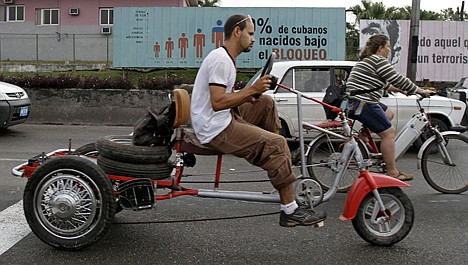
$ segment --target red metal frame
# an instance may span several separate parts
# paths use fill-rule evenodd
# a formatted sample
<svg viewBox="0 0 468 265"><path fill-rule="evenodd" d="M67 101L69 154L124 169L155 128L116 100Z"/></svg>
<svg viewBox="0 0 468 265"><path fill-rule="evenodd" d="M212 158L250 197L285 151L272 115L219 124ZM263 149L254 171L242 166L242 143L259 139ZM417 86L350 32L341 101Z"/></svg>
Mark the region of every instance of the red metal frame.
<svg viewBox="0 0 468 265"><path fill-rule="evenodd" d="M178 163L180 164L176 164L174 177L170 181L166 180L151 180L152 184L159 188L166 188L170 189L170 192L160 195L156 195L155 198L157 200L165 200L170 199L176 197L187 195L198 195L198 189L187 188L180 185L182 177L184 177L183 173L184 169L183 163ZM214 185L215 189L219 188L220 180L221 176L222 158L223 154L217 154L217 160ZM27 165L22 166L23 172L23 177L27 178L31 177L33 173L41 164L37 162L33 162L31 166ZM115 175L111 174L106 174L108 178L112 181L121 181L123 182L137 179L136 177ZM178 154L181 154L180 141L176 141L174 148ZM53 156L60 156L69 155L69 153L61 152L55 152ZM118 195L117 191L114 192Z"/></svg>

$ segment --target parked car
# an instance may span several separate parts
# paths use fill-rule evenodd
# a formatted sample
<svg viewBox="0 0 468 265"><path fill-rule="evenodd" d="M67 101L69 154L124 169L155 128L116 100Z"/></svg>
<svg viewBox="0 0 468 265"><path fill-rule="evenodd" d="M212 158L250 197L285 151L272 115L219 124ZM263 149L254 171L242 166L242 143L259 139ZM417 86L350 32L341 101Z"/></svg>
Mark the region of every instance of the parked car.
<svg viewBox="0 0 468 265"><path fill-rule="evenodd" d="M447 97L448 97L460 100L466 103L468 103L467 99L468 91L468 77L462 77L458 83L453 87L451 88L447 88L446 91ZM462 120L461 124L467 127L468 123L468 107L465 111L465 114Z"/></svg>
<svg viewBox="0 0 468 265"><path fill-rule="evenodd" d="M338 80L345 82L352 68L356 62L346 61L278 61L273 64L271 74L277 77L279 83L289 87L306 93L307 96L320 100L324 97L326 88ZM439 126L440 130L448 130L465 131L465 127L460 125L466 106L463 102L450 98L438 96L433 96L422 101L424 107L430 116L433 123ZM282 89L280 87L274 95L272 90L264 93L270 94L276 101L283 128L281 133L288 138L293 138L298 137L297 95ZM416 96L407 96L401 93L394 93L382 98L382 102L389 106L395 112L395 116L392 122L397 130L401 129L414 114L418 111L416 103ZM321 105L306 99L302 99L303 109L303 120L310 123L318 123L326 120L325 111ZM252 83L260 76L261 70L252 77L247 86ZM305 135L313 138L313 134L309 135Z"/></svg>
<svg viewBox="0 0 468 265"><path fill-rule="evenodd" d="M31 107L31 102L25 90L15 85L3 82L0 82L0 129L4 129L17 124L24 123L29 116Z"/></svg>

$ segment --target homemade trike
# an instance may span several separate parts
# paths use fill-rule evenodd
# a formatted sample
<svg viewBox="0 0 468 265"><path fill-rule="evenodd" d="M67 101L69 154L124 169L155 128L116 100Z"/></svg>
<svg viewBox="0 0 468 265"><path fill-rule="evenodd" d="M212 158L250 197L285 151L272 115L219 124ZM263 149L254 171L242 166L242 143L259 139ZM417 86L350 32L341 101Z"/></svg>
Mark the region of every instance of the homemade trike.
<svg viewBox="0 0 468 265"><path fill-rule="evenodd" d="M213 198L280 203L279 196L275 193L219 190L222 154L198 145L185 126L189 122L190 110L190 99L187 91L176 88L173 92L175 111L174 127L175 135L171 145L176 152L172 170L169 177L164 179L118 174L105 173L99 162L101 154L91 149L83 148L75 150L70 148L39 155L12 169L13 175L28 178L23 198L25 216L33 232L44 242L59 249L78 249L86 247L98 241L109 228L117 211L124 209L140 210L152 208L156 201L165 200L186 195ZM400 187L409 187L406 183L387 176L366 171L369 160L364 160L350 130L345 113L339 110L339 116L348 138L340 162L347 165L353 156L361 169L348 194L340 220L351 220L356 231L363 239L372 244L386 246L397 243L406 237L413 226L414 216L413 206ZM180 182L184 176L184 166L194 166L194 155L216 155L217 162L213 189L196 189L184 187ZM304 176L305 170L304 165L295 187L295 198L302 207L314 207L333 198L343 177L343 171L336 174L332 187L324 195L318 182ZM127 151L130 144L127 140L115 140L115 145ZM271 69L272 59L269 59L265 69ZM136 159L132 155L125 159ZM290 90L300 96L300 92ZM299 112L300 122L302 122L301 112ZM303 141L300 148L304 150ZM111 152L114 156L117 149ZM301 157L304 162L304 152ZM144 150L151 150L151 146Z"/></svg>

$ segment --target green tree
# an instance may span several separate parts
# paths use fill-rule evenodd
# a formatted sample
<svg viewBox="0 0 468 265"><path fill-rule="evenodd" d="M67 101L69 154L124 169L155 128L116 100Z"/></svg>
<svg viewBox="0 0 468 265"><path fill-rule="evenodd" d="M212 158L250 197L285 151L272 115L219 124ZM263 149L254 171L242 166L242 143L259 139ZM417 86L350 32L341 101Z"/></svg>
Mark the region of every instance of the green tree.
<svg viewBox="0 0 468 265"><path fill-rule="evenodd" d="M346 60L355 61L359 60L358 59L359 35L359 31L355 25L351 23L346 23Z"/></svg>
<svg viewBox="0 0 468 265"><path fill-rule="evenodd" d="M455 10L451 8L449 8L441 10L441 15L443 20L450 21L459 21L461 20L460 13L459 9ZM468 16L466 12L463 12L464 18L464 19L468 18L467 16Z"/></svg>
<svg viewBox="0 0 468 265"><path fill-rule="evenodd" d="M201 7L217 7L219 4L219 0L198 0L198 6Z"/></svg>

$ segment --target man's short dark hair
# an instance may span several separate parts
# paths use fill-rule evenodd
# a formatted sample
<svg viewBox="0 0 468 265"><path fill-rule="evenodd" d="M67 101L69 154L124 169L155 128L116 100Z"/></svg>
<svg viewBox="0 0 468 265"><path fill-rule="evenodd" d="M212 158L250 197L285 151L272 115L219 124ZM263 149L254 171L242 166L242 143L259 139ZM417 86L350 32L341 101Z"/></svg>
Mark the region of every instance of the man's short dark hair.
<svg viewBox="0 0 468 265"><path fill-rule="evenodd" d="M224 26L224 31L225 39L229 39L231 37L232 33L232 32L235 28L237 25L242 30L246 27L247 23L247 16L246 16L239 14L234 14L236 15L231 15L227 20Z"/></svg>

